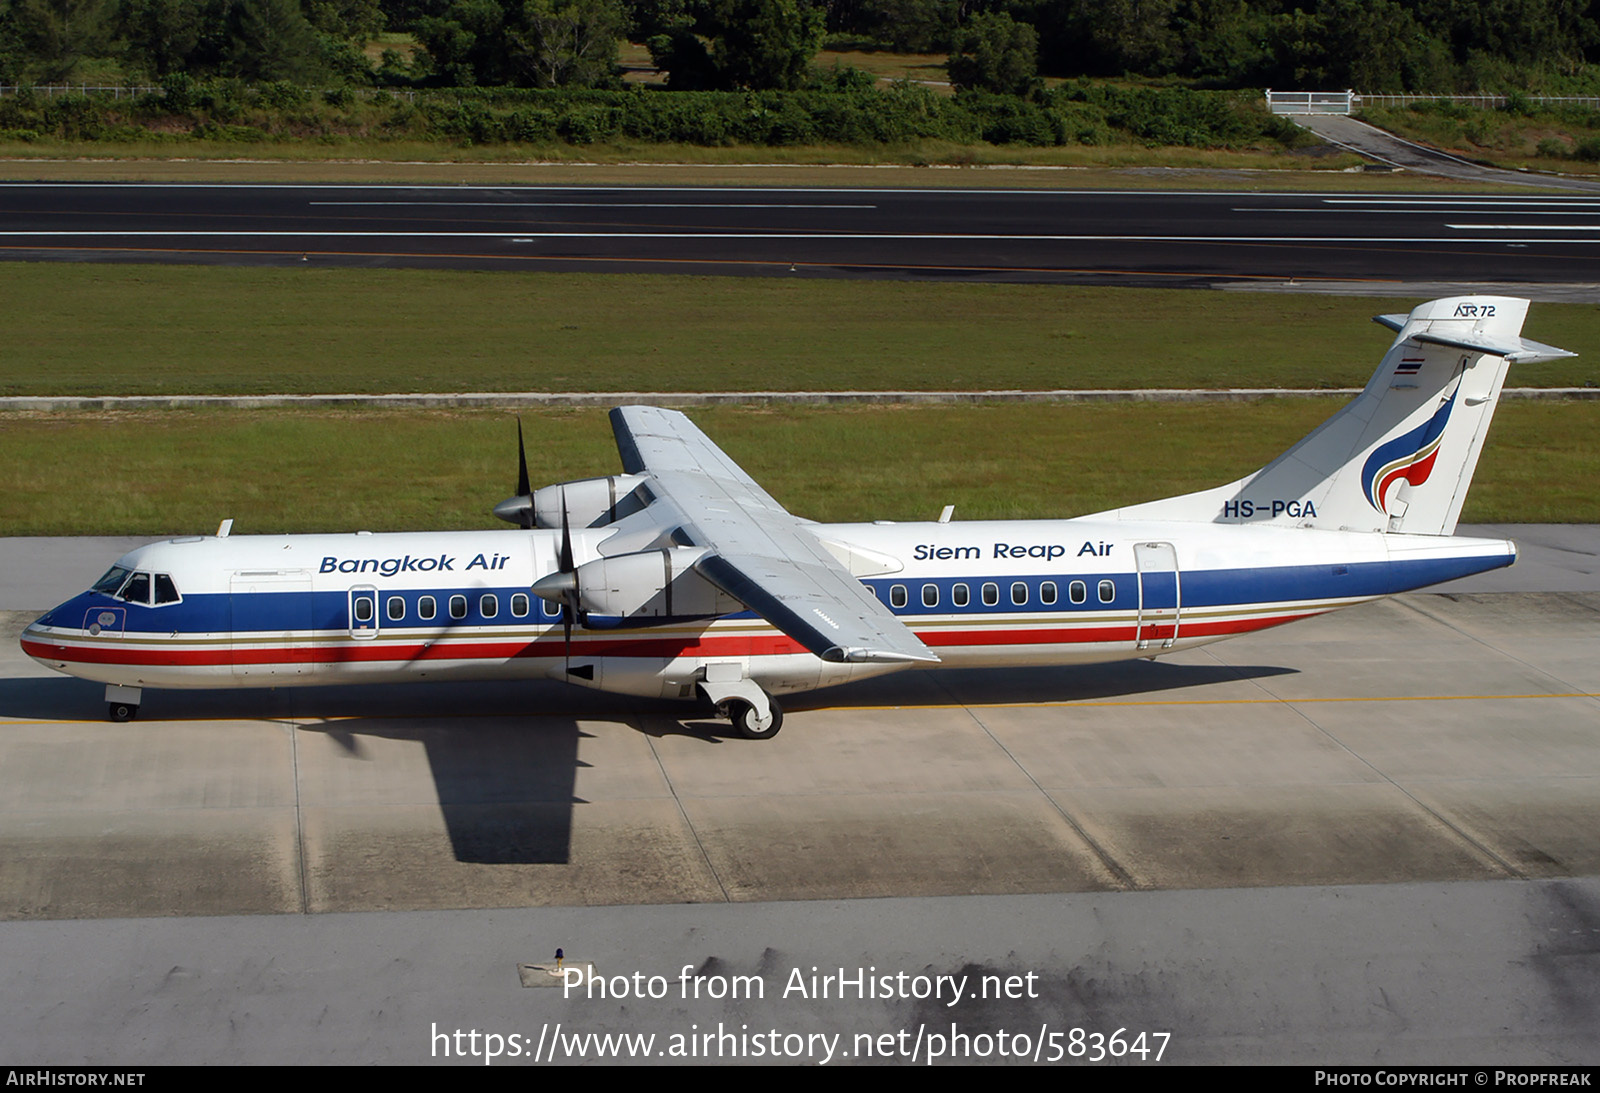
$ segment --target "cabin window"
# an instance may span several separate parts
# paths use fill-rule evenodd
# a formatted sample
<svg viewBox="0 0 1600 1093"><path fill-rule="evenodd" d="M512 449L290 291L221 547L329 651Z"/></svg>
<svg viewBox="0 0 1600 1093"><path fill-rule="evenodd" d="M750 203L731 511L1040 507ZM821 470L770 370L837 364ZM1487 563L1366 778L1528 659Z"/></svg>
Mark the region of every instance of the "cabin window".
<svg viewBox="0 0 1600 1093"><path fill-rule="evenodd" d="M436 602L433 596L424 595L419 598L418 603L418 610L419 618L425 621L434 619L436 612Z"/></svg>
<svg viewBox="0 0 1600 1093"><path fill-rule="evenodd" d="M496 596L492 594L485 594L480 597L480 613L483 618L493 618L497 616L498 612L498 601Z"/></svg>
<svg viewBox="0 0 1600 1093"><path fill-rule="evenodd" d="M166 574L156 574L154 578L154 604L160 605L179 602L181 598L170 575Z"/></svg>
<svg viewBox="0 0 1600 1093"><path fill-rule="evenodd" d="M463 595L452 595L449 600L449 613L451 618L455 620L465 619L467 612L467 598Z"/></svg>
<svg viewBox="0 0 1600 1093"><path fill-rule="evenodd" d="M1072 604L1082 604L1086 601L1087 595L1085 582L1080 580L1073 580L1069 586L1069 598Z"/></svg>
<svg viewBox="0 0 1600 1093"><path fill-rule="evenodd" d="M1105 603L1111 603L1115 597L1115 586L1113 581L1109 580L1101 580L1098 586L1098 594L1100 602Z"/></svg>
<svg viewBox="0 0 1600 1093"><path fill-rule="evenodd" d="M987 582L981 586L981 596L983 604L987 606L996 606L999 602L999 589L997 583Z"/></svg>
<svg viewBox="0 0 1600 1093"><path fill-rule="evenodd" d="M1057 585L1052 581L1046 581L1041 584L1040 591L1040 599L1042 604L1047 605L1053 605L1057 602L1058 594Z"/></svg>
<svg viewBox="0 0 1600 1093"><path fill-rule="evenodd" d="M1028 587L1026 582L1014 582L1011 586L1011 600L1013 604L1018 606L1025 605L1028 601Z"/></svg>
<svg viewBox="0 0 1600 1093"><path fill-rule="evenodd" d="M374 603L371 595L361 594L354 597L353 604L354 615L357 622L366 623L372 621L374 610Z"/></svg>
<svg viewBox="0 0 1600 1093"><path fill-rule="evenodd" d="M512 615L519 618L527 616L529 612L529 597L525 594L518 593L513 595L510 602L510 608Z"/></svg>
<svg viewBox="0 0 1600 1093"><path fill-rule="evenodd" d="M150 599L150 577L148 573L139 572L134 574L124 587L120 598L130 603L141 604L148 604Z"/></svg>
<svg viewBox="0 0 1600 1093"><path fill-rule="evenodd" d="M899 584L894 584L891 589L891 606L898 609L906 607L908 602L908 596L906 586Z"/></svg>
<svg viewBox="0 0 1600 1093"><path fill-rule="evenodd" d="M936 607L939 602L939 591L937 585L929 583L922 586L922 602L925 607Z"/></svg>
<svg viewBox="0 0 1600 1093"><path fill-rule="evenodd" d="M92 586L90 591L102 593L109 596L115 596L130 575L130 571L121 567L113 566L103 577Z"/></svg>
<svg viewBox="0 0 1600 1093"><path fill-rule="evenodd" d="M406 611L405 599L400 596L392 596L387 599L386 605L388 618L392 621L399 621L404 619Z"/></svg>
<svg viewBox="0 0 1600 1093"><path fill-rule="evenodd" d="M969 587L963 583L958 583L952 586L952 602L954 606L961 607L965 607L969 604L970 598Z"/></svg>
<svg viewBox="0 0 1600 1093"><path fill-rule="evenodd" d="M561 605L547 600L542 600L542 610L544 615L551 618L558 617L561 613Z"/></svg>

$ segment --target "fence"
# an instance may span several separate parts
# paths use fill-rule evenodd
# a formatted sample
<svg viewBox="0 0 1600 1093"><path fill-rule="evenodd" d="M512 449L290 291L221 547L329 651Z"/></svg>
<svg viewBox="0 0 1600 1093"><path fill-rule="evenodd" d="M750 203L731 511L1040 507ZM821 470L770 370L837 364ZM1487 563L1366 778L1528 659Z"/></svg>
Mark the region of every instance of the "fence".
<svg viewBox="0 0 1600 1093"><path fill-rule="evenodd" d="M0 85L0 98L22 92L29 92L51 98L73 95L88 96L92 95L107 96L119 99L125 97L131 98L160 92L163 88L152 86L110 86L80 85Z"/></svg>
<svg viewBox="0 0 1600 1093"><path fill-rule="evenodd" d="M63 85L0 85L0 98L26 93L52 98L74 95L85 97L134 98L146 95L163 94L164 90L161 86ZM387 94L393 97L414 101L417 93L413 90L366 87L347 89L358 97L370 98L379 94ZM304 89L311 94L323 94L325 89Z"/></svg>
<svg viewBox="0 0 1600 1093"><path fill-rule="evenodd" d="M1353 112L1353 103L1356 97L1353 91L1325 92L1306 91L1302 92L1273 91L1269 89L1265 93L1269 112L1282 115L1307 114L1336 114L1347 115Z"/></svg>
<svg viewBox="0 0 1600 1093"><path fill-rule="evenodd" d="M1412 94L1364 94L1357 96L1359 102L1366 105L1403 107L1419 101L1448 101L1492 109L1504 107L1508 101L1508 95L1434 95ZM1600 96L1554 96L1520 95L1517 100L1538 105L1579 105L1590 108L1600 108Z"/></svg>
<svg viewBox="0 0 1600 1093"><path fill-rule="evenodd" d="M1453 102L1486 109L1504 108L1510 100L1507 95L1429 94L1357 94L1352 91L1334 92L1286 92L1267 90L1266 96L1269 112L1282 115L1309 114L1349 114L1363 106L1405 107L1417 102ZM1517 101L1539 106L1575 105L1600 110L1600 96L1554 96L1520 95Z"/></svg>

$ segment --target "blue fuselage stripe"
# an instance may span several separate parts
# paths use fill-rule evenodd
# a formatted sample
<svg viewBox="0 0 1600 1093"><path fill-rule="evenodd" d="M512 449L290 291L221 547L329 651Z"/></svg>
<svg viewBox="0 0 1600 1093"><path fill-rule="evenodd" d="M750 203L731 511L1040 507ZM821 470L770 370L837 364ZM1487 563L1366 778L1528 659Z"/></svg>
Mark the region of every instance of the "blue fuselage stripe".
<svg viewBox="0 0 1600 1093"><path fill-rule="evenodd" d="M1290 602L1369 598L1402 592L1509 565L1514 558L1509 555L1253 568L1183 570L1179 574L1182 610ZM891 607L897 616L958 615L991 616L1018 613L1137 610L1139 603L1138 575L1128 571L1089 575L1080 573L865 579L883 603L892 605L897 585L905 589L905 605ZM126 611L125 632L157 634L344 630L350 626L349 591L190 594L179 603L156 607L129 605L100 593L84 593L56 608L39 620L45 624L78 629L90 610L115 607ZM511 615L511 596L528 594L527 587L477 586L378 590L376 608L379 627L544 627L558 622L538 599L531 598L527 615ZM468 613L460 619L449 617L450 596L465 595ZM480 596L495 594L500 611L491 618L480 613ZM434 597L434 618L422 620L416 607L423 596ZM387 602L396 595L405 601L404 617L390 620ZM1044 603L1039 593L1046 582L1055 584L1055 603ZM1084 602L1071 602L1072 583L1084 583ZM966 604L957 606L952 595L956 585L966 585ZM998 603L983 602L985 584L997 586ZM1101 582L1110 581L1115 590L1109 601L1099 598ZM1014 604L1012 587L1024 584L1027 602ZM933 605L924 604L924 587L932 585L938 592ZM748 612L730 617L755 617Z"/></svg>

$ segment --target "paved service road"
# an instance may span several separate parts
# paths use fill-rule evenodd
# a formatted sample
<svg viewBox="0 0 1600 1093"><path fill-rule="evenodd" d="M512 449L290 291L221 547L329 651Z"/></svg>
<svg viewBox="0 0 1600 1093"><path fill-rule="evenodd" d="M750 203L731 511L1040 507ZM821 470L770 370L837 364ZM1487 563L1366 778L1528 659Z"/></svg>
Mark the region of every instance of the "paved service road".
<svg viewBox="0 0 1600 1093"><path fill-rule="evenodd" d="M1543 195L1491 196L750 188L478 188L16 183L0 185L0 256L33 259L485 268L667 271L786 276L791 274L1189 285L1257 279L1569 283L1600 281L1600 204L1591 199Z"/></svg>

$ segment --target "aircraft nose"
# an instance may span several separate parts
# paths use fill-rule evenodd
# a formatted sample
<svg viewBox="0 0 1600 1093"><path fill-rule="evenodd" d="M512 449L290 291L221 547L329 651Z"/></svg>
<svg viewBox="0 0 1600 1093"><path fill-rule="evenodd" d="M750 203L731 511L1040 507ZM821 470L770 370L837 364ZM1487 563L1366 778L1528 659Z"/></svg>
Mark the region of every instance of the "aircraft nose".
<svg viewBox="0 0 1600 1093"><path fill-rule="evenodd" d="M51 625L52 612L44 615L27 626L19 637L19 643L23 651L32 658L42 663L48 663L41 657L38 643L47 641L49 636L45 628Z"/></svg>

